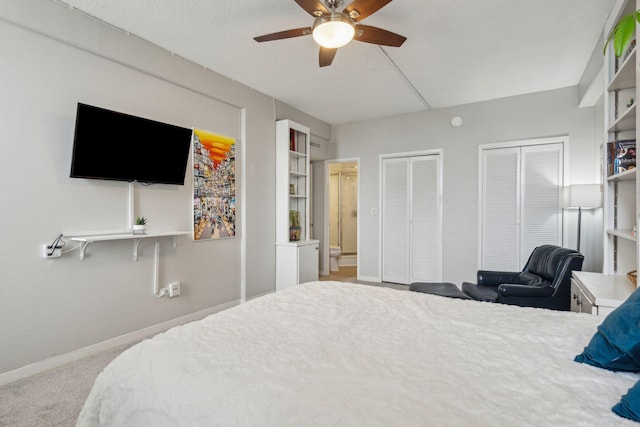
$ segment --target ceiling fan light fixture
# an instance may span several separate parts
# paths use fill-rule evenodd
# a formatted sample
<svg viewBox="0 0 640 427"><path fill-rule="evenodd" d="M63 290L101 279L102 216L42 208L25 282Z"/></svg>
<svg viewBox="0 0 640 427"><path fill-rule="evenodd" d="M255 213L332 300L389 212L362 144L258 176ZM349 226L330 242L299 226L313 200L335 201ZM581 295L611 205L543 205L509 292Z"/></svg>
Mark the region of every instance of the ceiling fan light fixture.
<svg viewBox="0 0 640 427"><path fill-rule="evenodd" d="M339 48L344 46L352 40L355 34L355 30L354 25L348 17L340 13L333 13L330 15L317 18L312 29L313 39L321 46L327 48Z"/></svg>

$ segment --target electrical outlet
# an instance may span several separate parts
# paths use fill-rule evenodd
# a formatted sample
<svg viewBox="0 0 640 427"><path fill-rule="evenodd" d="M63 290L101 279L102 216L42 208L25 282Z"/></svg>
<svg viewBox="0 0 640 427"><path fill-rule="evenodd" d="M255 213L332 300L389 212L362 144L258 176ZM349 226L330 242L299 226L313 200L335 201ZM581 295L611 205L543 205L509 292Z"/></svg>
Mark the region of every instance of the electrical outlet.
<svg viewBox="0 0 640 427"><path fill-rule="evenodd" d="M175 283L170 283L168 287L169 289L169 297L175 297L180 295L180 282L173 282Z"/></svg>
<svg viewBox="0 0 640 427"><path fill-rule="evenodd" d="M60 247L53 248L49 245L47 244L43 244L42 249L42 256L45 258L55 258L60 257L62 252L62 248Z"/></svg>

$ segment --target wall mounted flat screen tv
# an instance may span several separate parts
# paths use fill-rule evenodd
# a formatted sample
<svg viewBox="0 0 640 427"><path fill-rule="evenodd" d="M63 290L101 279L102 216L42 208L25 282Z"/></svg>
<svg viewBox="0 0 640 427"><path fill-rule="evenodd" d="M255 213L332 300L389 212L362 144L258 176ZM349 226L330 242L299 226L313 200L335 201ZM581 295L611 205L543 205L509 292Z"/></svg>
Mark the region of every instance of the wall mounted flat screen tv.
<svg viewBox="0 0 640 427"><path fill-rule="evenodd" d="M184 185L185 176L192 137L191 129L160 122L85 104L78 102L70 177L75 178L84 178Z"/></svg>

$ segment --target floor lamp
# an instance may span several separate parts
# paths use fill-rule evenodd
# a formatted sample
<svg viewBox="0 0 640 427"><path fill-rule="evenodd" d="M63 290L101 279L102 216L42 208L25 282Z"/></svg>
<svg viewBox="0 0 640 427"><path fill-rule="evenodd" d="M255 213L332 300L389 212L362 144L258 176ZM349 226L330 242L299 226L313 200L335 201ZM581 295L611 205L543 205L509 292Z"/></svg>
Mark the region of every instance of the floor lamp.
<svg viewBox="0 0 640 427"><path fill-rule="evenodd" d="M563 188L563 208L568 209L578 209L577 251L580 251L581 225L581 220L582 210L589 209L594 209L600 207L602 203L601 189L599 184L578 184L576 185L570 185Z"/></svg>

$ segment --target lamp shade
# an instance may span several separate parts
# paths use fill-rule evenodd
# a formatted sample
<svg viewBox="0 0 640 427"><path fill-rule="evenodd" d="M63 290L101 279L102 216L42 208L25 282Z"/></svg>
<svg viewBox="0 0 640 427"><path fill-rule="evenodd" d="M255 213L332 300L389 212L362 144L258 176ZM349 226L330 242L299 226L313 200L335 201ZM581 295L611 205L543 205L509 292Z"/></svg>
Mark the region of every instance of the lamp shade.
<svg viewBox="0 0 640 427"><path fill-rule="evenodd" d="M563 188L563 197L562 204L563 208L573 208L592 209L600 207L602 203L601 189L599 184L579 184L575 185L570 185Z"/></svg>
<svg viewBox="0 0 640 427"><path fill-rule="evenodd" d="M312 34L315 41L320 45L326 48L338 48L343 46L353 39L355 32L355 28L351 22L341 14L337 13L332 13L329 17L319 17L314 24Z"/></svg>

